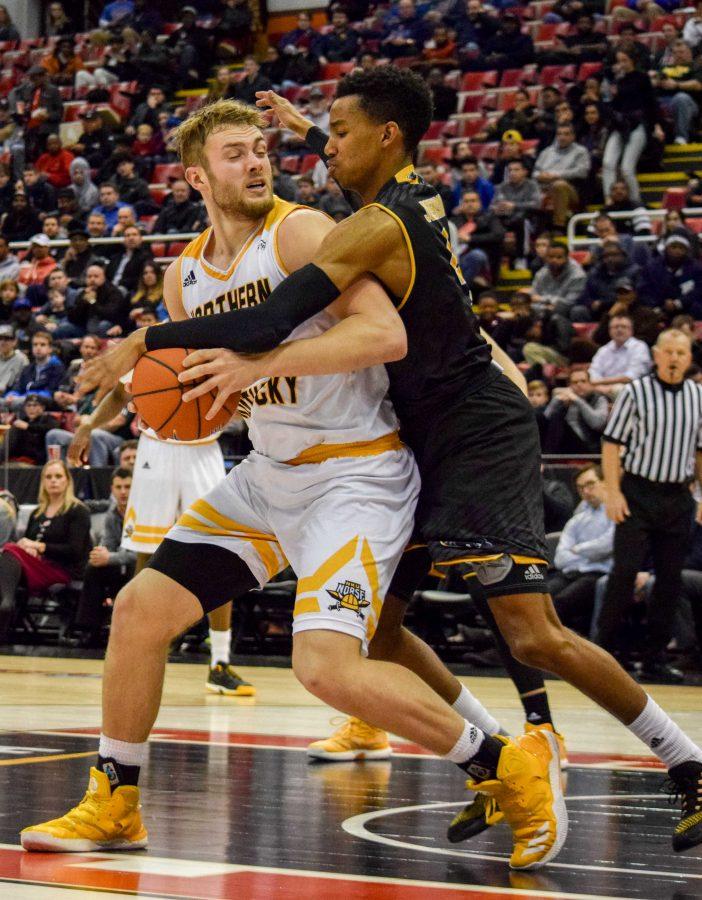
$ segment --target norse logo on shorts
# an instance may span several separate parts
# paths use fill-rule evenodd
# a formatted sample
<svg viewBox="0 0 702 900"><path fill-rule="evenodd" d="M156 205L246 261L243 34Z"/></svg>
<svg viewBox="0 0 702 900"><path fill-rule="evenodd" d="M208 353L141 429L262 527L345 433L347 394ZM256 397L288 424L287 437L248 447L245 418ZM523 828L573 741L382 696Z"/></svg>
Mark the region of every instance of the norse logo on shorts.
<svg viewBox="0 0 702 900"><path fill-rule="evenodd" d="M477 578L481 585L486 586L495 584L503 580L513 567L513 561L509 555L505 554L494 560L477 561L473 563L473 567L476 574Z"/></svg>
<svg viewBox="0 0 702 900"><path fill-rule="evenodd" d="M331 590L327 589L327 593L338 602L327 607L330 610L339 610L346 609L355 612L362 621L364 616L361 610L369 606L371 602L366 599L366 595L365 591L360 584L348 581L345 581L337 584L336 590Z"/></svg>

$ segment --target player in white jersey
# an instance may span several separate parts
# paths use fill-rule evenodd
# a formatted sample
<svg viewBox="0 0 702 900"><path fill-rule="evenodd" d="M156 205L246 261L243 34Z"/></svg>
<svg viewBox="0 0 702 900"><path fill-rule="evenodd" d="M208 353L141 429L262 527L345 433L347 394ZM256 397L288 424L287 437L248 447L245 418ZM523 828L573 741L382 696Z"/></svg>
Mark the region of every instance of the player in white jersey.
<svg viewBox="0 0 702 900"><path fill-rule="evenodd" d="M366 658L365 649L376 628L389 582L411 531L419 484L414 459L398 440L396 416L386 396L388 382L383 363L401 358L406 353L406 333L389 297L376 281L364 277L295 333L293 339L268 356L265 378L243 392L238 411L248 419L254 450L218 487L188 509L160 546L150 564L118 595L105 665L102 730L98 759L81 805L61 818L23 830L22 843L26 849L68 851L131 849L147 845L139 810L138 773L145 760L148 736L158 711L169 640L227 597L266 581L289 562L299 578L293 617L293 668L298 678L314 695L348 714L358 716L463 765L466 742L477 742L480 734L412 671L395 663ZM187 180L202 196L213 224L166 273L165 294L187 314L203 316L216 310L265 302L268 289L307 264L334 224L319 213L273 199L271 170L258 111L233 101L220 101L197 112L180 127L178 137ZM344 350L345 374L319 374L331 371ZM531 767L530 753L520 750L524 766Z"/></svg>
<svg viewBox="0 0 702 900"><path fill-rule="evenodd" d="M136 575L143 569L165 536L186 508L221 481L225 475L224 459L216 435L198 441L186 442L159 439L152 429L142 426L128 505L125 513L122 546L137 553ZM228 696L255 696L255 688L237 673L230 661L232 600L208 613L209 626L210 660L206 685L207 691ZM129 397L120 383L98 406L88 421L77 429L69 450L69 457L73 465L81 466L88 457L91 434L126 405Z"/></svg>

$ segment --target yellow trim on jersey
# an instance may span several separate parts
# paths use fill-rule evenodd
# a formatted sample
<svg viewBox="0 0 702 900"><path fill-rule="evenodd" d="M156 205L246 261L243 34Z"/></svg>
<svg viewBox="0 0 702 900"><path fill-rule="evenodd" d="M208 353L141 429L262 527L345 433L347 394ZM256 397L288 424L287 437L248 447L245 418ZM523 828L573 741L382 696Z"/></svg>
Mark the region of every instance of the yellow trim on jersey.
<svg viewBox="0 0 702 900"><path fill-rule="evenodd" d="M476 556L468 556L447 561L438 561L434 563L435 566L440 567L452 566L464 563L477 563L494 561L499 559L506 555L510 557L516 564L523 565L537 564L548 565L547 561L543 559L534 557L529 557L512 554L505 554L501 553L499 554Z"/></svg>
<svg viewBox="0 0 702 900"><path fill-rule="evenodd" d="M335 444L331 443L316 445L307 449L291 460L286 460L285 464L295 466L299 465L320 463L329 459L343 457L364 457L377 455L392 450L400 450L403 446L398 432L392 432L373 440Z"/></svg>
<svg viewBox="0 0 702 900"><path fill-rule="evenodd" d="M397 172L394 179L398 183L413 183L418 181L419 177L416 172L414 166L411 164Z"/></svg>
<svg viewBox="0 0 702 900"><path fill-rule="evenodd" d="M162 536L168 533L170 527L163 527L139 525L138 523L133 526L133 533L152 534L158 536Z"/></svg>
<svg viewBox="0 0 702 900"><path fill-rule="evenodd" d="M241 534L254 539L263 540L278 543L274 535L258 531L255 529L237 522L225 516L203 499L199 499L192 504L184 515L193 512L201 517L209 520L227 531L230 535L235 536Z"/></svg>
<svg viewBox="0 0 702 900"><path fill-rule="evenodd" d="M416 278L416 265L414 253L410 239L406 227L398 215L387 207L379 203L375 202L367 205L369 207L376 207L382 210L392 217L399 225L403 234L410 258L411 274L409 285L403 297L397 307L398 312L403 307L412 291Z"/></svg>
<svg viewBox="0 0 702 900"><path fill-rule="evenodd" d="M200 264L207 275L221 281L227 281L231 278L239 263L254 241L263 233L265 226L265 221L251 234L242 246L227 270L224 272L212 267L206 260L204 256L204 251L208 241L200 248L197 259ZM212 229L210 229L210 234L212 233Z"/></svg>
<svg viewBox="0 0 702 900"><path fill-rule="evenodd" d="M371 607L375 617L368 622L367 637L368 643L372 640L381 614L382 604L377 566L369 543L367 538L363 538L361 553L360 559L368 579L371 592Z"/></svg>
<svg viewBox="0 0 702 900"><path fill-rule="evenodd" d="M197 258L203 243L207 238L211 230L211 226L206 227L200 234L189 243L188 243L180 255L183 257Z"/></svg>
<svg viewBox="0 0 702 900"><path fill-rule="evenodd" d="M296 600L293 613L294 617L303 613L320 612L319 600L316 596L308 597L300 597L304 594L312 594L321 590L331 577L354 558L359 536L355 536L335 552L321 564L314 574L299 579L298 583Z"/></svg>

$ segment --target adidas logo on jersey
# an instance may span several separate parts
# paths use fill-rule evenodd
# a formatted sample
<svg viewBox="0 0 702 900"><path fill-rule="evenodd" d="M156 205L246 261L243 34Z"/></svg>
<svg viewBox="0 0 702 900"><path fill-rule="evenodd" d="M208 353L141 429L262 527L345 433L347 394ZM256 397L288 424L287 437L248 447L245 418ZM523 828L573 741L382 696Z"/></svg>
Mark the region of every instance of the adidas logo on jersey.
<svg viewBox="0 0 702 900"><path fill-rule="evenodd" d="M191 270L189 274L187 275L183 281L183 288L188 287L197 284L197 279L194 270Z"/></svg>
<svg viewBox="0 0 702 900"><path fill-rule="evenodd" d="M262 251L266 249L267 243L265 239L261 239L258 244L257 247L257 251Z"/></svg>
<svg viewBox="0 0 702 900"><path fill-rule="evenodd" d="M537 566L534 564L530 564L524 573L525 579L531 581L539 580L544 581L544 576Z"/></svg>
<svg viewBox="0 0 702 900"><path fill-rule="evenodd" d="M142 469L149 469L151 468L149 463L147 460L142 467Z"/></svg>

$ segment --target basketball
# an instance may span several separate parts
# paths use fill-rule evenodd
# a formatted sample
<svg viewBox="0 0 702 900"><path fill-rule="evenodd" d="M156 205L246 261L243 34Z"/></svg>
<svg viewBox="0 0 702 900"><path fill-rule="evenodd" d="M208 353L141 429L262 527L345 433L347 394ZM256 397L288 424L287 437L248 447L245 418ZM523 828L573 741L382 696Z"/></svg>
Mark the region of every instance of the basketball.
<svg viewBox="0 0 702 900"><path fill-rule="evenodd" d="M151 351L140 357L134 369L132 379L132 399L143 423L157 433L158 437L164 440L192 441L205 438L223 428L235 413L240 396L238 392L228 397L225 405L211 421L205 418L216 396L216 392L212 391L189 402L183 402L183 395L200 381L182 385L178 380L178 374L184 370L183 361L192 350L181 348L174 348Z"/></svg>

